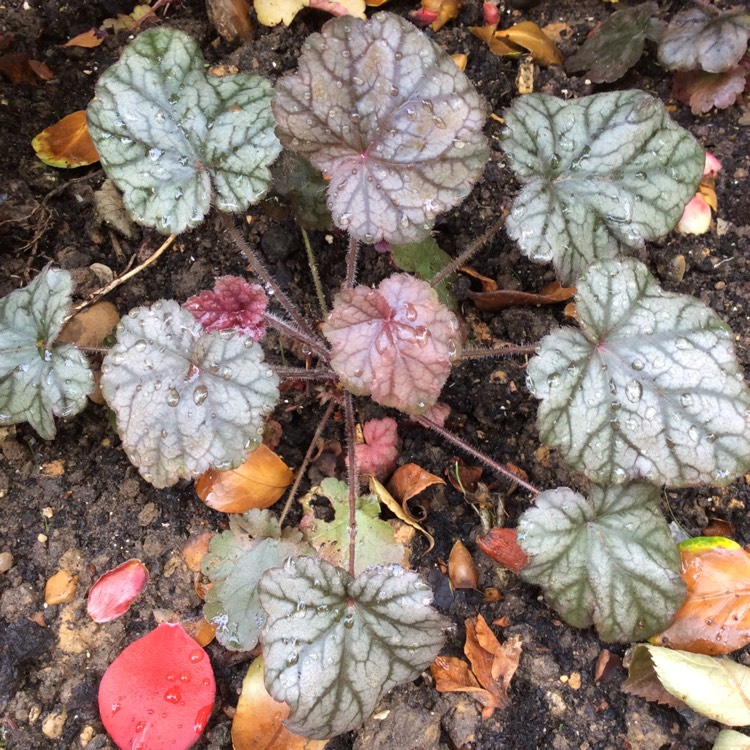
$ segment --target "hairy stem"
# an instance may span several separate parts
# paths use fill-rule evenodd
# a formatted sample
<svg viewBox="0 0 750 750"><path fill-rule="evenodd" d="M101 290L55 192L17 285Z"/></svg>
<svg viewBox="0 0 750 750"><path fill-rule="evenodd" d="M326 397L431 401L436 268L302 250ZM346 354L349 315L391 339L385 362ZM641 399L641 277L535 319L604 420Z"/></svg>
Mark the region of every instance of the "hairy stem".
<svg viewBox="0 0 750 750"><path fill-rule="evenodd" d="M234 243L246 257L253 271L257 275L301 331L307 334L310 338L315 339L315 333L298 309L271 275L260 257L243 238L235 225L234 220L223 211L220 215L223 223Z"/></svg>
<svg viewBox="0 0 750 750"><path fill-rule="evenodd" d="M416 422L438 434L445 439L460 449L483 463L496 473L507 478L528 490L530 492L535 495L539 494L540 490L514 473L510 471L480 451L474 448L459 437L431 420L423 416L412 417Z"/></svg>
<svg viewBox="0 0 750 750"><path fill-rule="evenodd" d="M345 390L344 395L344 405L346 429L346 442L348 462L349 536L349 543L348 568L349 572L353 577L355 568L356 535L357 531L356 518L356 503L360 490L359 473L355 448L356 444L355 425L353 401L351 393Z"/></svg>
<svg viewBox="0 0 750 750"><path fill-rule="evenodd" d="M507 217L508 213L507 209L502 209L500 218L485 231L480 237L475 240L449 264L445 267L433 277L430 283L433 288L463 265L489 240L501 229Z"/></svg>
<svg viewBox="0 0 750 750"><path fill-rule="evenodd" d="M359 241L350 235L350 242L347 257L346 275L344 287L345 289L349 289L353 288L356 280L359 249Z"/></svg>
<svg viewBox="0 0 750 750"><path fill-rule="evenodd" d="M308 335L306 331L302 331L294 325L277 317L267 312L263 314L265 322L271 327L283 334L299 342L326 362L330 359L330 353L323 343L316 337Z"/></svg>
<svg viewBox="0 0 750 750"><path fill-rule="evenodd" d="M328 315L328 310L324 293L320 279L318 267L314 255L308 235L304 227L300 227L307 255L308 263L323 319Z"/></svg>
<svg viewBox="0 0 750 750"><path fill-rule="evenodd" d="M302 478L306 472L318 442L329 420L335 405L333 398L329 403L324 413L319 422L315 432L310 442L306 453L298 470L279 519L279 526L281 527L297 495Z"/></svg>
<svg viewBox="0 0 750 750"><path fill-rule="evenodd" d="M272 368L279 378L283 380L292 380L321 381L334 379L335 375L333 371L327 368L320 368L308 369L300 367L272 366Z"/></svg>
<svg viewBox="0 0 750 750"><path fill-rule="evenodd" d="M519 354L532 354L538 349L536 345L521 346L511 345L503 345L496 347L491 347L471 348L462 350L457 360L467 360L487 358L506 355Z"/></svg>

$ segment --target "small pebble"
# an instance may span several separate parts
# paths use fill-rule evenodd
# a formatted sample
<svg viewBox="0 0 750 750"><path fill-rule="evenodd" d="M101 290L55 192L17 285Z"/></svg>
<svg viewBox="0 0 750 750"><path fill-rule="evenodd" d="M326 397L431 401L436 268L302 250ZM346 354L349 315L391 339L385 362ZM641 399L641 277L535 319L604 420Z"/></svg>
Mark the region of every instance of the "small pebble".
<svg viewBox="0 0 750 750"><path fill-rule="evenodd" d="M9 552L5 551L6 552L0 552L0 574L6 573L13 567L14 561L13 555Z"/></svg>
<svg viewBox="0 0 750 750"><path fill-rule="evenodd" d="M45 718L42 724L42 731L44 735L50 739L58 739L61 737L67 717L67 712L64 710L58 713L51 713Z"/></svg>

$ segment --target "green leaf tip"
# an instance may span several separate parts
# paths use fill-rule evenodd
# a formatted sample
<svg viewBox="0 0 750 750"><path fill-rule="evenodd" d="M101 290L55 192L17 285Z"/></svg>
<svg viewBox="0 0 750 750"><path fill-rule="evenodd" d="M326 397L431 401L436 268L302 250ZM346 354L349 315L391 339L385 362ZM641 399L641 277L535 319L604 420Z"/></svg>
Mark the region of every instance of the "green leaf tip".
<svg viewBox="0 0 750 750"><path fill-rule="evenodd" d="M514 201L507 223L507 231L529 258L538 261L552 261L563 284L573 285L593 261L619 256L626 248L635 248L667 234L676 225L687 202L692 198L703 173L704 150L691 134L673 122L661 102L642 91L628 90L619 92L601 93L568 102L546 94L531 94L518 98L504 114L507 126L502 143L510 165L523 188Z"/></svg>
<svg viewBox="0 0 750 750"><path fill-rule="evenodd" d="M96 88L96 97L87 110L88 126L106 172L123 193L124 203L136 222L175 235L201 222L213 203L222 211L241 212L261 198L271 184L270 166L282 149L273 132L274 124L270 106L272 86L260 76L241 74L217 77L206 72L199 46L187 34L166 27L145 31L127 46L119 61L102 74Z"/></svg>
<svg viewBox="0 0 750 750"><path fill-rule="evenodd" d="M26 287L16 290L0 300L0 425L8 425L28 421L43 439L53 439L56 433L54 417L70 417L80 412L86 406L87 396L94 390L94 382L87 358L73 344L57 345L55 341L60 333L71 299L73 284L71 276L67 271L47 267Z"/></svg>
<svg viewBox="0 0 750 750"><path fill-rule="evenodd" d="M601 484L643 479L657 485L690 486L701 484L725 485L747 471L750 461L750 394L734 351L731 331L712 310L695 298L663 291L644 265L632 259L600 261L579 281L576 299L580 330L568 326L545 336L527 370L529 389L541 400L537 423L544 443L558 448L567 462Z"/></svg>
<svg viewBox="0 0 750 750"><path fill-rule="evenodd" d="M535 506L525 512L519 521L517 541L530 560L520 574L526 581L542 586L549 602L567 622L576 627L595 626L604 641L628 642L643 639L666 628L684 599L686 588L680 576L680 557L665 521L658 509L659 488L640 483L606 487L593 486L588 499L568 488L559 488L543 492L537 497Z"/></svg>

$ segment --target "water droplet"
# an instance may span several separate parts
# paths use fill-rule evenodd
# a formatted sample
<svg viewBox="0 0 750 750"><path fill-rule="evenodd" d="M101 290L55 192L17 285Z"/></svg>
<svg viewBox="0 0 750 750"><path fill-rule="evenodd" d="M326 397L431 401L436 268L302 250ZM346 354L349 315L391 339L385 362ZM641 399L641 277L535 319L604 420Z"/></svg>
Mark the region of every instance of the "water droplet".
<svg viewBox="0 0 750 750"><path fill-rule="evenodd" d="M141 352L145 351L147 344L145 340L141 339L138 339L134 345L134 347L136 351Z"/></svg>
<svg viewBox="0 0 750 750"><path fill-rule="evenodd" d="M200 405L205 402L208 396L208 388L204 385L198 385L195 389L193 393L193 400L196 405Z"/></svg>
<svg viewBox="0 0 750 750"><path fill-rule="evenodd" d="M699 432L695 425L691 425L688 429L688 436L692 441L697 443L699 439Z"/></svg>
<svg viewBox="0 0 750 750"><path fill-rule="evenodd" d="M178 704L181 700L181 692L179 687L173 686L166 691L164 695L164 700L173 704Z"/></svg>
<svg viewBox="0 0 750 750"><path fill-rule="evenodd" d="M642 371L645 367L645 363L641 360L637 358L631 362L631 366L633 370Z"/></svg>
<svg viewBox="0 0 750 750"><path fill-rule="evenodd" d="M406 302L403 307L404 307L404 316L408 321L412 322L416 321L418 315L416 307L412 303Z"/></svg>
<svg viewBox="0 0 750 750"><path fill-rule="evenodd" d="M191 663L197 663L203 660L205 653L202 649L194 649L189 655L189 659Z"/></svg>
<svg viewBox="0 0 750 750"><path fill-rule="evenodd" d="M627 399L633 403L638 403L642 396L643 389L641 383L635 380L630 380L626 386L625 391Z"/></svg>
<svg viewBox="0 0 750 750"><path fill-rule="evenodd" d="M693 406L694 401L692 395L688 393L683 393L680 397L680 402L683 407L688 408Z"/></svg>
<svg viewBox="0 0 750 750"><path fill-rule="evenodd" d="M426 347L431 336L431 332L424 326L420 326L415 329L415 340L421 349Z"/></svg>

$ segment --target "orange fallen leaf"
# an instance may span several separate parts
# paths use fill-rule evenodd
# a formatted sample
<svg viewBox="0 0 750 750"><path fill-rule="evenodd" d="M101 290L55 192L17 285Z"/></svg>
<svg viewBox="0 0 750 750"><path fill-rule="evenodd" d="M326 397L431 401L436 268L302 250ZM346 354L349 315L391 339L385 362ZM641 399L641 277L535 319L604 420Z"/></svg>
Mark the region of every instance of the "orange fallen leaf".
<svg viewBox="0 0 750 750"><path fill-rule="evenodd" d="M422 0L421 6L421 10L416 12L415 17L418 24L421 19L430 20L429 24L432 31L438 31L447 23L457 17L462 6L462 0Z"/></svg>
<svg viewBox="0 0 750 750"><path fill-rule="evenodd" d="M522 646L519 636L512 636L501 645L482 616L465 620L466 636L464 652L471 664L471 668L459 659L452 657L437 657L431 666L431 670L438 692L468 692L483 706L482 718L486 720L491 717L496 709L505 707L509 704L508 690L520 660Z"/></svg>
<svg viewBox="0 0 750 750"><path fill-rule="evenodd" d="M62 46L69 47L94 48L102 44L107 34L97 29L92 28L71 38Z"/></svg>
<svg viewBox="0 0 750 750"><path fill-rule="evenodd" d="M253 30L249 14L251 6L246 0L207 0L206 6L209 20L223 39L230 43L240 40L245 41L249 38Z"/></svg>
<svg viewBox="0 0 750 750"><path fill-rule="evenodd" d="M206 530L200 533L192 535L183 545L181 552L188 568L192 572L199 573L201 569L201 562L203 558L208 551L209 544L215 533L209 530Z"/></svg>
<svg viewBox="0 0 750 750"><path fill-rule="evenodd" d="M524 52L524 50L501 39L496 36L496 24L477 27L469 27L470 32L486 43L493 54L500 56L520 57Z"/></svg>
<svg viewBox="0 0 750 750"><path fill-rule="evenodd" d="M199 498L213 509L227 513L242 513L252 508L263 509L269 507L279 500L293 479L293 473L279 457L265 445L261 444L257 449L250 453L245 463L236 469L225 471L210 469L198 478L195 487Z"/></svg>
<svg viewBox="0 0 750 750"><path fill-rule="evenodd" d="M454 456L451 461L445 472L452 486L458 491L465 495L472 494L476 492L483 473L482 467L468 465L461 457Z"/></svg>
<svg viewBox="0 0 750 750"><path fill-rule="evenodd" d="M687 586L687 596L668 629L649 639L654 644L690 652L712 655L726 654L750 644L750 553L731 540L721 537L699 537L680 544L681 574Z"/></svg>
<svg viewBox="0 0 750 750"><path fill-rule="evenodd" d="M476 279L480 282L483 292L492 292L498 289L498 284L492 279L483 275L471 267L467 266L461 266L459 271Z"/></svg>
<svg viewBox="0 0 750 750"><path fill-rule="evenodd" d="M472 558L471 554L464 544L458 539L452 547L448 560L448 575L452 589L478 589L478 572Z"/></svg>
<svg viewBox="0 0 750 750"><path fill-rule="evenodd" d="M243 681L241 692L232 723L231 735L233 750L322 750L329 740L312 740L292 734L282 724L290 712L287 704L275 701L266 691L263 680L264 659L260 656L250 666Z"/></svg>
<svg viewBox="0 0 750 750"><path fill-rule="evenodd" d="M438 484L445 485L445 480L425 470L417 464L409 463L401 466L394 472L388 484L388 490L394 497L401 502L404 509L409 500L422 492L430 486Z"/></svg>
<svg viewBox="0 0 750 750"><path fill-rule="evenodd" d="M208 622L205 618L201 617L195 620L182 620L181 624L190 637L197 642L200 646L205 647L214 640L217 627L215 624Z"/></svg>
<svg viewBox="0 0 750 750"><path fill-rule="evenodd" d="M528 558L517 542L515 529L494 527L483 537L477 538L477 546L486 554L496 562L516 573L520 572L528 563Z"/></svg>
<svg viewBox="0 0 750 750"><path fill-rule="evenodd" d="M101 347L104 343L105 339L113 333L120 319L119 311L115 305L107 301L100 301L74 315L66 322L58 338L59 343L73 343L83 347Z"/></svg>
<svg viewBox="0 0 750 750"><path fill-rule="evenodd" d="M469 296L479 309L483 311L496 311L510 306L529 305L547 305L567 301L573 298L576 292L575 287L562 287L557 280L546 286L538 293L531 293L513 290L501 290L478 292L469 292Z"/></svg>
<svg viewBox="0 0 750 750"><path fill-rule="evenodd" d="M495 32L495 36L502 40L508 41L529 52L532 56L535 62L545 66L562 64L564 60L562 54L556 45L542 30L538 25L530 21L522 21L508 29Z"/></svg>
<svg viewBox="0 0 750 750"><path fill-rule="evenodd" d="M62 168L72 168L89 165L99 160L99 156L90 137L86 123L86 112L82 110L68 115L58 122L39 133L32 141L32 145L39 159L50 166Z"/></svg>
<svg viewBox="0 0 750 750"><path fill-rule="evenodd" d="M4 76L13 84L29 83L33 85L37 83L39 79L48 80L54 76L53 72L43 63L35 60L29 60L27 53L11 53L0 56L0 75Z"/></svg>

